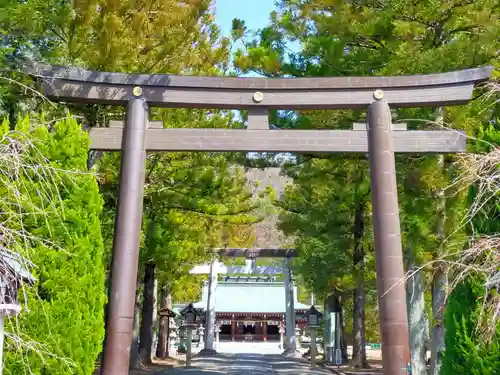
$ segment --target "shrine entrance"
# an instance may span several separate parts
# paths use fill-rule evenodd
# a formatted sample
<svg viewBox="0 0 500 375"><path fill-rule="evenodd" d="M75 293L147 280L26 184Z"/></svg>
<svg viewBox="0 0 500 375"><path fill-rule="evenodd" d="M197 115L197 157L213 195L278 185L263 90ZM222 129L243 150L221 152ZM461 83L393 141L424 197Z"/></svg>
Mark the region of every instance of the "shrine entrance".
<svg viewBox="0 0 500 375"><path fill-rule="evenodd" d="M232 341L232 335L233 331L232 326L232 321L230 320L222 320L218 322L221 330L219 336L219 340L222 342Z"/></svg>
<svg viewBox="0 0 500 375"><path fill-rule="evenodd" d="M278 343L280 340L279 326L283 324L281 320L279 321L267 320L251 322L252 321L246 321L234 320L234 330L233 327L233 320L216 320L220 328L219 338L220 342L249 341L274 342Z"/></svg>
<svg viewBox="0 0 500 375"><path fill-rule="evenodd" d="M356 153L369 154L377 282L384 375L399 375L410 363L409 338L403 263L394 153L450 153L467 151L465 134L455 131L407 131L392 123L391 109L406 107L438 107L466 103L471 99L474 86L489 79L493 69L489 67L437 74L393 77L247 78L179 76L93 72L80 69L48 66L32 66L28 73L40 79L46 96L59 101L127 106L127 114L123 127L93 128L90 132L92 150L122 151L119 193L113 245L113 280L110 294L108 327L101 375L127 375L132 334L145 176L146 152L163 151L296 152L321 153ZM247 129L169 129L155 128L148 118L148 106L211 109L240 109L248 111ZM280 109L296 110L335 109L367 109L367 125L349 130L287 130L269 129L269 111Z"/></svg>
<svg viewBox="0 0 500 375"><path fill-rule="evenodd" d="M267 321L266 324L267 325L266 329L267 341L270 342L280 342L280 334L279 330L280 326L280 322L276 321Z"/></svg>
<svg viewBox="0 0 500 375"><path fill-rule="evenodd" d="M309 309L308 305L301 304L297 299L297 289L293 282L292 273L288 265L289 259L297 255L293 249L268 248L264 249L260 248L247 249L239 248L212 249L218 257L246 257L244 266L227 266L217 260L213 261L209 264L198 265L192 268L190 274L208 275L208 279L203 288L201 301L194 303L194 307L206 311L205 332L205 340L203 354L215 354L214 336L216 326L220 328L222 320L229 326L231 334L230 341L268 341L268 321L278 328L270 331L274 334L279 333L277 337L271 337L281 343L285 341L282 334L286 332L286 345L283 354L288 355L298 355L298 347L297 328L303 328L305 324L305 318L297 318L297 314L302 316ZM264 257L283 258L282 263L271 266L256 266L256 257ZM282 281L275 280L278 275L284 276ZM251 276L229 276L234 274ZM218 275L224 275L220 281Z"/></svg>
<svg viewBox="0 0 500 375"><path fill-rule="evenodd" d="M248 341L271 342L280 342L280 338L279 327L284 321L278 321L264 320L255 322L249 321L236 321L236 331L234 335L234 341Z"/></svg>
<svg viewBox="0 0 500 375"><path fill-rule="evenodd" d="M237 321L237 332L241 335L243 340L245 341L249 340L252 341L256 338L256 334L258 331L260 336L260 331L262 327L262 322L261 322L260 322L239 321L238 323ZM259 328L256 327L258 324Z"/></svg>

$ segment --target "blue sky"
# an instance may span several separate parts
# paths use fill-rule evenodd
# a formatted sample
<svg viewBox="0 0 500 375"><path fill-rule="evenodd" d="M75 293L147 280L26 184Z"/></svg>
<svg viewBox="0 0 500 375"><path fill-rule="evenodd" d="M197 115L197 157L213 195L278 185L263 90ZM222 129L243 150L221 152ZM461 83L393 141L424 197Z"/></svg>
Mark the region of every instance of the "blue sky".
<svg viewBox="0 0 500 375"><path fill-rule="evenodd" d="M275 0L215 0L216 6L216 22L219 26L223 35L229 37L232 26L232 21L235 17L244 21L250 33L265 27L269 24L270 17L270 13L276 9L275 4ZM300 51L300 44L296 42L288 42L287 47L292 51L296 52ZM233 52L243 47L241 43L236 43L233 47ZM257 73L248 73L244 75L254 76Z"/></svg>
<svg viewBox="0 0 500 375"><path fill-rule="evenodd" d="M226 36L230 34L232 21L235 17L244 20L249 30L255 30L264 27L268 24L270 12L275 9L274 0L216 0L216 22L221 27L222 33Z"/></svg>
<svg viewBox="0 0 500 375"><path fill-rule="evenodd" d="M245 21L248 30L253 31L268 26L270 13L275 9L274 0L216 0L216 22L219 26L223 35L226 36L230 35L233 19L238 18ZM257 73L248 73L243 76L255 76ZM236 45L233 49L236 49L241 46ZM256 155L256 153L250 153L248 155ZM233 112L238 115L238 110Z"/></svg>

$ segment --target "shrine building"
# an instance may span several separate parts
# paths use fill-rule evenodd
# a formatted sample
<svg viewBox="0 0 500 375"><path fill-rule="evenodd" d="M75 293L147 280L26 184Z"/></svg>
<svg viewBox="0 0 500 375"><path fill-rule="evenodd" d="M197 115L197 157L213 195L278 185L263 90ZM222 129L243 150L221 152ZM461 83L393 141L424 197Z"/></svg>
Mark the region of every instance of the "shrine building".
<svg viewBox="0 0 500 375"><path fill-rule="evenodd" d="M280 325L285 325L285 315L286 307L284 282L276 281L276 277L266 276L227 276L219 280L215 293L215 316L216 322L221 328L220 341L265 341L280 342ZM297 301L297 289L294 285L294 303L296 319L296 328L304 329L306 322L302 316L310 307ZM203 288L201 301L194 304L195 308L206 310L208 297L208 283L206 282Z"/></svg>

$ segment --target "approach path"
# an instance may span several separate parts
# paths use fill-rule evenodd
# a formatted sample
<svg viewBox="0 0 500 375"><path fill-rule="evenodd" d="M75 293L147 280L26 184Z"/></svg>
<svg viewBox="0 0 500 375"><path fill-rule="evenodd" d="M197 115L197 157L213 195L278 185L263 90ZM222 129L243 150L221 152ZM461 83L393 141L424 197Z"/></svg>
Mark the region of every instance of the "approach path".
<svg viewBox="0 0 500 375"><path fill-rule="evenodd" d="M292 359L277 355L247 354L219 354L214 357L194 357L192 361L192 367L188 368L178 368L167 370L157 375L182 375L186 374L193 375L293 375L300 375L304 374L311 375L332 375L330 371L320 368L311 369L307 362L299 359Z"/></svg>

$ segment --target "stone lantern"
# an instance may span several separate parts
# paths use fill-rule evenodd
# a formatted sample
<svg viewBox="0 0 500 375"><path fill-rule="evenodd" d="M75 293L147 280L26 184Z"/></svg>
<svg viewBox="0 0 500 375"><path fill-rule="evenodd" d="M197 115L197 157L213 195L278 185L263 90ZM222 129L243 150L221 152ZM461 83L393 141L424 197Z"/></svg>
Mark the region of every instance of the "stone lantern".
<svg viewBox="0 0 500 375"><path fill-rule="evenodd" d="M201 322L202 314L200 314L199 310L194 308L193 304L191 303L185 308L180 312L180 314L183 318L185 323L185 326L193 326L195 327Z"/></svg>
<svg viewBox="0 0 500 375"><path fill-rule="evenodd" d="M33 286L36 280L26 268L24 265L26 263L20 256L0 247L0 374L2 373L3 361L4 321L5 316L13 316L18 314L21 310L21 305L18 299L19 290L23 284Z"/></svg>
<svg viewBox="0 0 500 375"><path fill-rule="evenodd" d="M320 322L323 316L323 315L314 305L306 312L305 316L307 320L307 324L310 331L311 339L311 345L310 349L311 359L311 367L316 367L316 351L317 347L316 342L316 336L317 330L320 326Z"/></svg>
<svg viewBox="0 0 500 375"><path fill-rule="evenodd" d="M316 329L320 327L320 322L323 316L323 314L313 305L307 312L305 315L307 319L307 324L309 328L312 328Z"/></svg>
<svg viewBox="0 0 500 375"><path fill-rule="evenodd" d="M184 327L187 331L187 339L186 362L186 367L189 367L191 365L192 349L192 338L193 330L197 328L197 327L202 321L202 314L199 309L194 308L192 303L185 308L179 313L183 317L184 323Z"/></svg>
<svg viewBox="0 0 500 375"><path fill-rule="evenodd" d="M220 345L220 337L221 327L220 323L216 323L214 327L215 335L215 344L217 349L219 349Z"/></svg>
<svg viewBox="0 0 500 375"><path fill-rule="evenodd" d="M284 335L286 331L285 326L284 324L280 324L279 328L280 338L280 349L283 349L284 347Z"/></svg>

